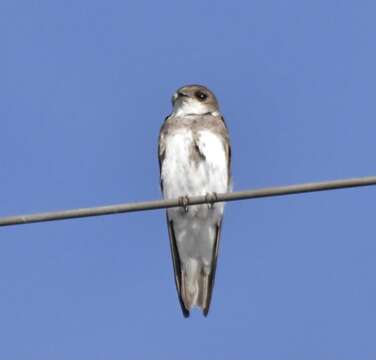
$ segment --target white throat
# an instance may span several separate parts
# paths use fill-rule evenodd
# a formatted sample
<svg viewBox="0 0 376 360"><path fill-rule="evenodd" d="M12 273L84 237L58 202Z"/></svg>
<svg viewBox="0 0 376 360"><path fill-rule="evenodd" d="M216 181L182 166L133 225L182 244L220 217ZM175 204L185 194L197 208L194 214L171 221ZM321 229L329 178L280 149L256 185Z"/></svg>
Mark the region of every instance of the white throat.
<svg viewBox="0 0 376 360"><path fill-rule="evenodd" d="M213 113L211 114L216 115L220 114L216 111L212 112L209 107L204 104L201 103L201 102L189 99L183 99L185 100L180 102L180 101L175 103L173 110L173 114L176 116L198 115L204 115L202 114Z"/></svg>

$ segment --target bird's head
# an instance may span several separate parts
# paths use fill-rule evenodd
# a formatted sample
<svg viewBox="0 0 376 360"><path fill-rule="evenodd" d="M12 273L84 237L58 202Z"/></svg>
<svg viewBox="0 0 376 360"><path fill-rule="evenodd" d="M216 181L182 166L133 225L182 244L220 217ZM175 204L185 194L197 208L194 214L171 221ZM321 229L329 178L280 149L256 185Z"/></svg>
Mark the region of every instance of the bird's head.
<svg viewBox="0 0 376 360"><path fill-rule="evenodd" d="M204 86L200 85L187 85L178 89L174 94L172 98L173 109L173 113L177 116L196 115L200 115L210 113L214 115L219 115L219 106L217 100L215 96L209 89Z"/></svg>

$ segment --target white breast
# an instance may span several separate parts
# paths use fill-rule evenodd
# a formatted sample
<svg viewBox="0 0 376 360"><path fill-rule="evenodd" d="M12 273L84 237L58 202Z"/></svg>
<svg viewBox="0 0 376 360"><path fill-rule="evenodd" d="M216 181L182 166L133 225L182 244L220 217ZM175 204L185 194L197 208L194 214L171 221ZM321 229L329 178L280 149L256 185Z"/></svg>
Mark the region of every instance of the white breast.
<svg viewBox="0 0 376 360"><path fill-rule="evenodd" d="M166 152L164 161L162 165L162 178L165 198L174 198L187 195L190 196L199 195L203 195L214 192L220 193L228 191L228 175L227 162L225 150L222 142L218 135L208 130L203 130L198 133L196 144L199 148L200 153L206 158L198 163L193 161L190 157L190 152L193 142L193 135L191 129L183 129L175 132L166 138Z"/></svg>

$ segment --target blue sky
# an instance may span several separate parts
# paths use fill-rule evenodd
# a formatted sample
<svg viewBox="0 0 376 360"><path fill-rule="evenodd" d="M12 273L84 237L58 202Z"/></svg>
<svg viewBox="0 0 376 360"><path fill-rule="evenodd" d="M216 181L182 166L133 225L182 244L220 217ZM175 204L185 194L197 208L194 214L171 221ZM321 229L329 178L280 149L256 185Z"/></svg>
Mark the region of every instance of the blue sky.
<svg viewBox="0 0 376 360"><path fill-rule="evenodd" d="M72 0L62 1L0 1L0 79L0 216L160 198L156 145L160 125L170 110L170 97L176 88L186 83L206 83L216 94L232 135L234 190L376 174L375 158L376 26L374 19L376 4L372 1L208 1L172 2ZM366 188L229 203L226 208L218 270L211 312L206 319L197 311L187 320L182 317L174 285L164 212L158 211L4 228L0 230L0 358L5 359L225 359L375 359L376 293L375 188Z"/></svg>

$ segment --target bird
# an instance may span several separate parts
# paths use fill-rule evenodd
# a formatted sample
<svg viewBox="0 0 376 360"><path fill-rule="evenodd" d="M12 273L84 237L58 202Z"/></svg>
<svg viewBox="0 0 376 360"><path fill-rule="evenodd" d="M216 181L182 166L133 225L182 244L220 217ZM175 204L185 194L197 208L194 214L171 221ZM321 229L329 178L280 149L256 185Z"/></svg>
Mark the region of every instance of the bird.
<svg viewBox="0 0 376 360"><path fill-rule="evenodd" d="M231 191L232 186L231 173L231 149L227 125L220 111L218 102L213 92L203 85L192 84L181 87L172 95L172 113L165 118L159 134L158 151L160 170L160 179L162 194L165 199L179 199L180 207L170 208L166 210L167 223L177 292L184 317L189 317L192 308L196 307L201 309L205 317L208 315L214 284L224 207L224 202L216 202L217 194ZM197 205L189 205L190 196L206 196L207 204Z"/></svg>

